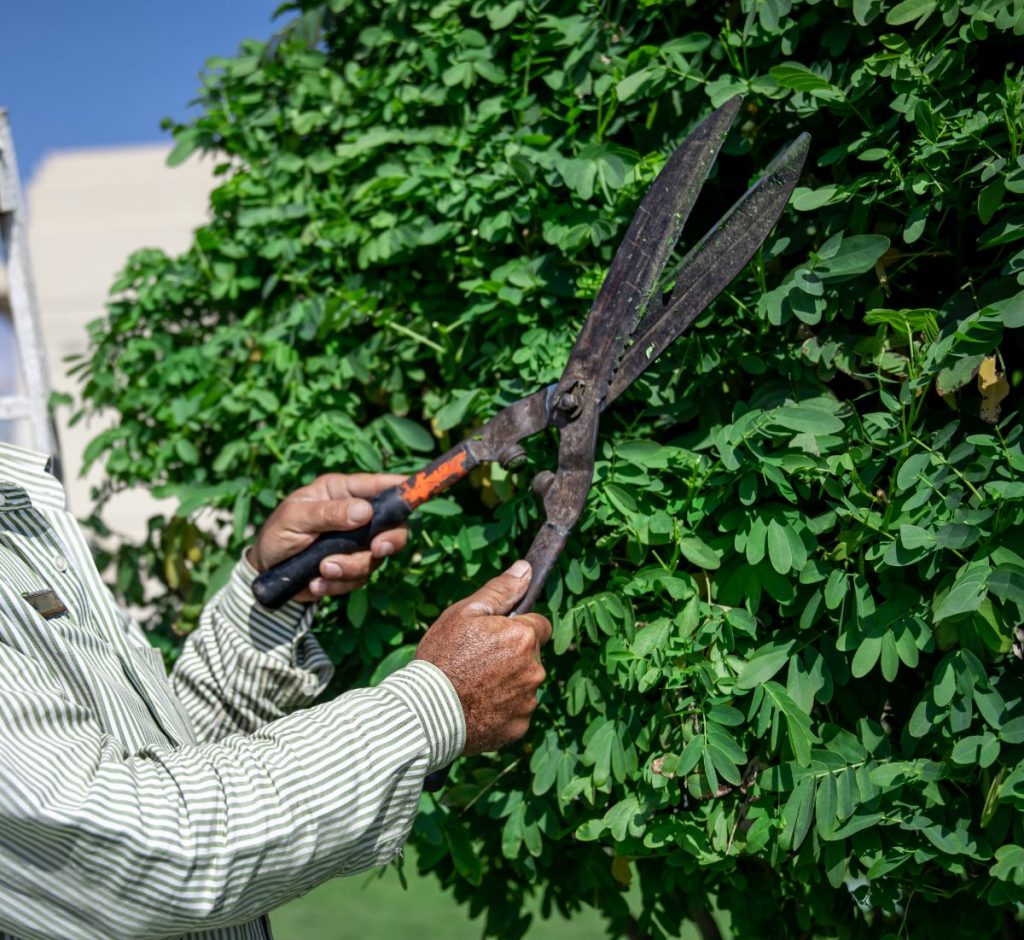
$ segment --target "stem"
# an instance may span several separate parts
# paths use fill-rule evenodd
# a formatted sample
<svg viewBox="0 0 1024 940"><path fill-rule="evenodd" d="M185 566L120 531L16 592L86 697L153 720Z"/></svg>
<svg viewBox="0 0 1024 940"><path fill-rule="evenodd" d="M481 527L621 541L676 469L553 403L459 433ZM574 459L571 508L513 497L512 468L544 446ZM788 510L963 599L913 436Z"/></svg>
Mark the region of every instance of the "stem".
<svg viewBox="0 0 1024 940"><path fill-rule="evenodd" d="M941 462L951 470L972 493L977 499L980 505L984 505L985 500L981 493L977 490L961 471L950 463L943 455L939 454L927 445L917 437L913 435L912 439L915 443L930 454L940 458Z"/></svg>
<svg viewBox="0 0 1024 940"><path fill-rule="evenodd" d="M461 811L463 813L467 812L474 806L476 802L501 780L504 776L518 765L521 761L523 757L519 756L512 761L497 775L493 779L483 786L473 798Z"/></svg>
<svg viewBox="0 0 1024 940"><path fill-rule="evenodd" d="M441 354L445 352L444 348L432 340L401 324L391 321L383 324L388 328L415 340Z"/></svg>

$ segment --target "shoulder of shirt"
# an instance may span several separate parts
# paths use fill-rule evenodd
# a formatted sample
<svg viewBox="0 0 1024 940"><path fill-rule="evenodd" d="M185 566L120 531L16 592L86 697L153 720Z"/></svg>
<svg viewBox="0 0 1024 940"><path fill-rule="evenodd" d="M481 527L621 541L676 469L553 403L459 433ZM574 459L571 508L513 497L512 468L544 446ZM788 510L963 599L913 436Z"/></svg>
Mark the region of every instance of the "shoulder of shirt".
<svg viewBox="0 0 1024 940"><path fill-rule="evenodd" d="M5 442L0 442L0 483L9 483L24 489L33 503L40 508L65 509L66 497L61 483L49 473L52 461L48 455Z"/></svg>

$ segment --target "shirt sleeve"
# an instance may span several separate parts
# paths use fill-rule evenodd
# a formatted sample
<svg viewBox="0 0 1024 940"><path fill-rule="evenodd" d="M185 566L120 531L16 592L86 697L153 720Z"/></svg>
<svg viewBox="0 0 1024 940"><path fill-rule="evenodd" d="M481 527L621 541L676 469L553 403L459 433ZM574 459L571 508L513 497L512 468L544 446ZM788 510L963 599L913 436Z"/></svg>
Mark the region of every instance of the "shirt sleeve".
<svg viewBox="0 0 1024 940"><path fill-rule="evenodd" d="M310 630L315 606L290 601L275 611L262 606L252 595L251 583L258 574L244 556L235 567L227 585L206 605L196 630L190 635L171 675L172 686L190 717L196 736L201 741L214 741L233 733L247 733L310 703L324 690L333 672L332 665Z"/></svg>
<svg viewBox="0 0 1024 940"><path fill-rule="evenodd" d="M431 664L416 660L375 688L353 691L327 703L270 722L254 733L178 748L150 748L131 754L101 728L90 711L72 701L36 662L0 644L0 930L25 938L64 936L96 940L170 936L245 923L334 875L349 874L389 861L403 846L417 809L424 775L449 763L464 748L464 720L457 695L445 675Z"/></svg>

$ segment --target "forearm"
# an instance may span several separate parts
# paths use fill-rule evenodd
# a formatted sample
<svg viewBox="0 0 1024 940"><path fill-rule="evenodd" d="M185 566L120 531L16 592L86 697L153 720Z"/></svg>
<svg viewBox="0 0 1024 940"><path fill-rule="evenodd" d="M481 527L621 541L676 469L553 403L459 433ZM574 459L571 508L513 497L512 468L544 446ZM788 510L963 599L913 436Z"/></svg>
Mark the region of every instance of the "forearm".
<svg viewBox="0 0 1024 940"><path fill-rule="evenodd" d="M28 765L9 735L0 743L4 809L0 823L0 924L19 936L43 936L32 924L51 924L55 935L104 938L172 935L247 921L333 875L351 873L388 861L402 847L415 814L425 773L450 761L462 748L464 731L458 699L441 672L425 664L413 664L376 689L356 691L313 709L275 721L254 734L231 736L217 743L125 757L108 736L97 734L80 713L66 715L59 733L46 736L47 760ZM44 750L37 734L31 742L34 754Z"/></svg>
<svg viewBox="0 0 1024 940"><path fill-rule="evenodd" d="M212 742L232 733L248 733L311 702L326 686L333 671L330 662L311 633L312 606L290 602L279 611L270 612L253 600L250 583L257 573L244 558L236 566L227 585L205 606L198 629L190 636L172 674L173 689L189 713L198 739Z"/></svg>

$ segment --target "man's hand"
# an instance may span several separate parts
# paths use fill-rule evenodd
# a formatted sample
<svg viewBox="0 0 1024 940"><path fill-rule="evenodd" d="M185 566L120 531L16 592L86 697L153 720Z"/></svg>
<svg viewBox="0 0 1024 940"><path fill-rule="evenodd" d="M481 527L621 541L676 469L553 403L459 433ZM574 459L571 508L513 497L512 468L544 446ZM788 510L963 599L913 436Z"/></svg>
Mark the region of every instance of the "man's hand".
<svg viewBox="0 0 1024 940"><path fill-rule="evenodd" d="M416 658L431 662L445 672L459 696L465 716L467 731L464 754L471 755L497 749L522 737L527 731L536 702L537 690L546 675L540 660L540 648L551 636L551 625L543 615L531 613L511 618L507 616L524 595L529 585L532 570L526 561L518 561L502 575L493 579L468 598L447 609L424 635L417 649Z"/></svg>
<svg viewBox="0 0 1024 940"><path fill-rule="evenodd" d="M288 496L266 521L248 555L250 562L260 573L308 547L320 533L354 530L371 521L372 509L368 500L382 491L403 481L405 476L390 474L326 474ZM407 541L407 528L404 526L379 533L373 540L369 551L327 557L320 564L320 576L294 598L300 601L314 600L325 596L345 594L365 584L370 574L385 557L402 549Z"/></svg>

